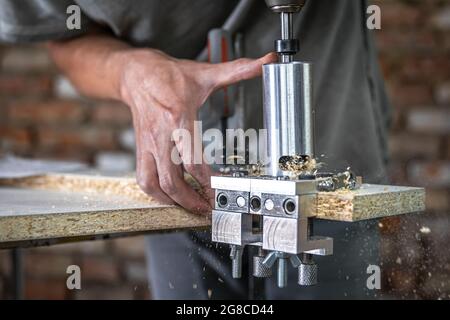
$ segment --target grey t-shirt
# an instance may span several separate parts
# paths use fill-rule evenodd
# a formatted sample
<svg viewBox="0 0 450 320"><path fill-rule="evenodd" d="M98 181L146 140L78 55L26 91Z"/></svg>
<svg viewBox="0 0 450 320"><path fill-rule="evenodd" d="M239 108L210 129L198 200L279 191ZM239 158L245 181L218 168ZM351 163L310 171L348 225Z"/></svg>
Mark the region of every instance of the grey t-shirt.
<svg viewBox="0 0 450 320"><path fill-rule="evenodd" d="M362 0L308 0L305 7L294 21L294 30L300 41L301 50L296 59L313 63L314 96L316 115L316 153L326 155L325 161L331 169L343 169L349 166L367 182L380 182L386 179L387 141L387 129L389 121L389 108L370 33L365 27L365 14L366 2ZM89 31L92 25L101 26L117 37L133 45L156 48L176 57L195 58L205 45L208 31L222 25L236 5L237 0L5 0L0 0L0 41L17 42L39 41L74 37ZM321 270L319 284L313 288L299 290L295 285L289 290L275 289L275 279L265 281L269 298L340 298L351 297L366 298L365 271L368 264L377 264L378 255L376 248L378 241L375 222L349 224L318 220L314 226L316 234L334 237L334 256L317 258ZM218 251L206 241L204 245L190 241L192 235L178 233L173 235L152 235L149 239L149 272L154 296L161 298L206 298L206 288L215 287L214 295L220 287L237 284L235 279L227 280L225 285L216 279L229 276L229 272L220 261L223 251ZM263 0L256 0L252 10L238 30L244 34L246 56L257 57L273 50L273 40L279 37L279 18L267 9ZM245 123L247 127L260 128L262 124L262 102L261 79L245 81L246 102L245 111ZM78 3L83 13L81 30L69 31L66 27L66 7ZM207 286L203 291L192 289L192 283ZM213 280L203 281L206 271L211 272ZM209 233L193 235L201 239L210 239ZM176 290L169 288L167 283L174 283ZM178 268L166 268L175 264ZM234 298L239 290L234 290Z"/></svg>
<svg viewBox="0 0 450 320"><path fill-rule="evenodd" d="M378 182L386 180L387 142L387 132L390 111L370 32L365 26L365 15L366 1L360 0L337 1L333 0L309 0L303 10L294 21L294 30L300 41L301 49L296 59L313 63L314 96L316 115L316 153L325 155L324 160L331 169L344 169L349 166L367 181ZM145 0L113 0L0 0L0 41L13 42L39 41L74 37L89 31L92 25L101 26L117 37L136 46L158 48L175 57L194 58L205 45L208 30L221 26L239 1L233 0ZM277 16L270 11L262 0L256 0L251 11L239 29L244 34L246 56L256 57L273 50L273 40L279 38L279 21ZM262 121L261 80L256 79L245 82L246 102L246 127L261 128ZM82 30L67 30L66 25L66 8L73 3L79 5L82 12Z"/></svg>

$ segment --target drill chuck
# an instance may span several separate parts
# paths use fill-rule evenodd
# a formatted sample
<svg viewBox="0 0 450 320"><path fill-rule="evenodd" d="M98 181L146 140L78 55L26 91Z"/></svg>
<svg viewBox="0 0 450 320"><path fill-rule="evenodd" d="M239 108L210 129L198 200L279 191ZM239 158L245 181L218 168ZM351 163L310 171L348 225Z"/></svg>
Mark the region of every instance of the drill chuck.
<svg viewBox="0 0 450 320"><path fill-rule="evenodd" d="M306 1L307 0L266 0L266 4L272 11L277 12L288 12L292 13L297 12L303 7Z"/></svg>

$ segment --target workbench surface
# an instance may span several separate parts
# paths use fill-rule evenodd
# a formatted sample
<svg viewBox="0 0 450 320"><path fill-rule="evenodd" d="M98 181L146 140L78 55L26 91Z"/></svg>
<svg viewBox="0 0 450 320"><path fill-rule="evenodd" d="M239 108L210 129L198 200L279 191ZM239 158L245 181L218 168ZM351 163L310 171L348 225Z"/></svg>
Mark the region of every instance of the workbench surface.
<svg viewBox="0 0 450 320"><path fill-rule="evenodd" d="M88 173L71 174L55 173L40 176L12 179L0 179L0 248L49 244L60 242L105 238L143 233L208 227L210 222L209 218L192 214L177 206L161 205L141 191L137 185L133 176L122 176L118 177ZM349 222L395 215L424 210L425 193L423 188L401 187L363 184L361 189L355 191L319 192L317 200L317 217L323 219Z"/></svg>

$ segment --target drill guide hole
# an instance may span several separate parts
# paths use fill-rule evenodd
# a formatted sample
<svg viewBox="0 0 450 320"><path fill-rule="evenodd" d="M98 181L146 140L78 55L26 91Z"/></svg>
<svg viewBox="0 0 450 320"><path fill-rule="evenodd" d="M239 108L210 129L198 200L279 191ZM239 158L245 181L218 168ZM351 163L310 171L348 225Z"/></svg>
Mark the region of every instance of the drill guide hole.
<svg viewBox="0 0 450 320"><path fill-rule="evenodd" d="M256 211L260 210L261 206L261 199L257 196L253 196L250 200L250 205L252 210Z"/></svg>
<svg viewBox="0 0 450 320"><path fill-rule="evenodd" d="M217 201L220 207L224 207L227 206L228 202L228 198L225 194L221 193L220 193L217 198Z"/></svg>
<svg viewBox="0 0 450 320"><path fill-rule="evenodd" d="M294 200L292 199L286 199L284 203L284 209L287 214L293 214L295 212L296 208L296 204Z"/></svg>

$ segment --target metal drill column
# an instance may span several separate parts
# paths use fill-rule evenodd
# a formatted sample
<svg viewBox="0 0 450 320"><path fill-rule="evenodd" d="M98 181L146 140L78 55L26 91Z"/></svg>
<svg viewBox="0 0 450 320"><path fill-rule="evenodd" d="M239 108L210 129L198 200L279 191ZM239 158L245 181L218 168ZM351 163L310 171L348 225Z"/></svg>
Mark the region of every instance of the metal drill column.
<svg viewBox="0 0 450 320"><path fill-rule="evenodd" d="M278 163L281 156L303 155L314 156L313 117L311 83L311 64L294 61L287 63L278 63L268 64L263 66L263 102L264 126L267 131L267 153L269 162L266 166L266 174L274 177L283 175Z"/></svg>

